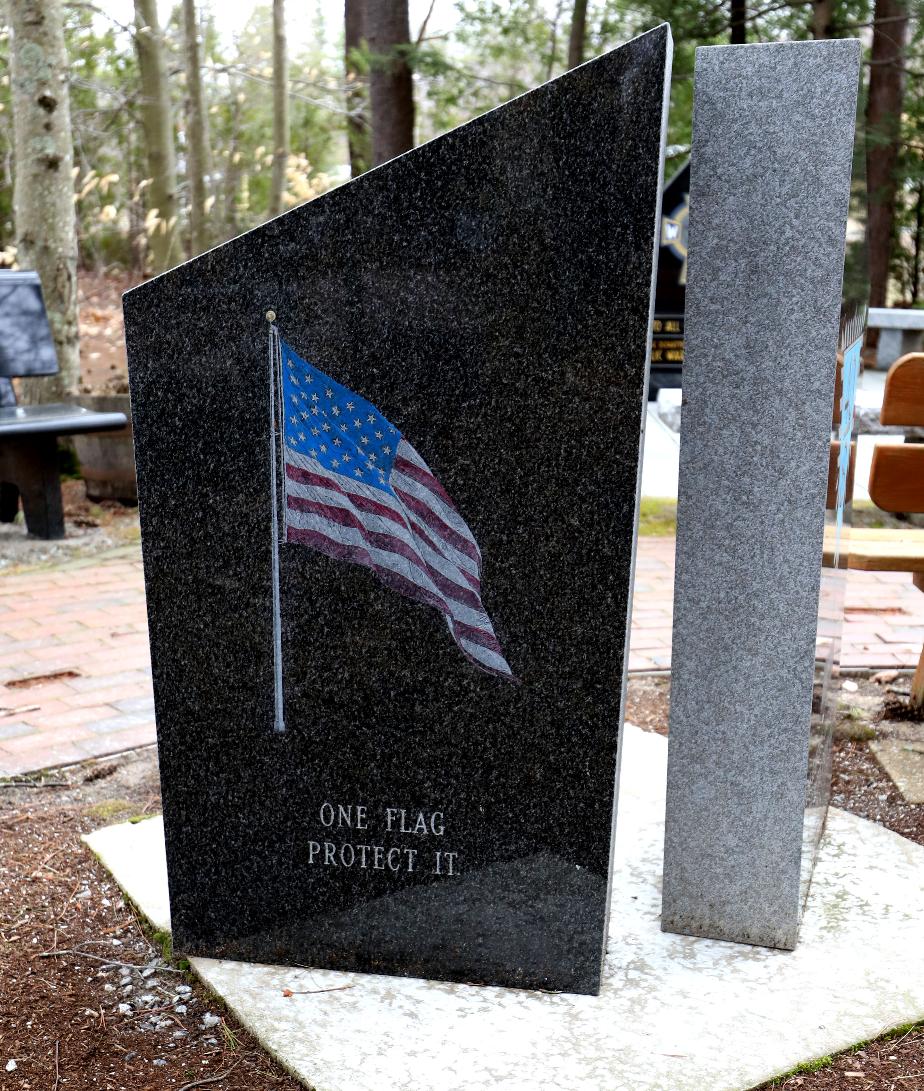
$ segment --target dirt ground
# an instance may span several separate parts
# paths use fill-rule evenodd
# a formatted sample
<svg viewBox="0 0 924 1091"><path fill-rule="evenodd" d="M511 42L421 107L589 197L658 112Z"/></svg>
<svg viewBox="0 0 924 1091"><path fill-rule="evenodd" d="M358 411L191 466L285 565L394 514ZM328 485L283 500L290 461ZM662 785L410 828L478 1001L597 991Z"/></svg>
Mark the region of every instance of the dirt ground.
<svg viewBox="0 0 924 1091"><path fill-rule="evenodd" d="M79 840L80 834L117 820L142 819L159 811L160 802L155 751L151 747L116 759L97 761L40 778L31 786L0 785L0 1086L35 1091L163 1091L206 1086L229 1091L300 1088L185 969L183 961L170 960L169 937L147 935L111 878Z"/></svg>
<svg viewBox="0 0 924 1091"><path fill-rule="evenodd" d="M70 479L62 481L62 496L65 518L66 537L62 540L48 541L27 535L21 510L13 524L0 524L0 574L8 574L41 565L56 564L99 554L120 546L139 543L140 535L137 508L108 500L96 502L87 500L84 480Z"/></svg>

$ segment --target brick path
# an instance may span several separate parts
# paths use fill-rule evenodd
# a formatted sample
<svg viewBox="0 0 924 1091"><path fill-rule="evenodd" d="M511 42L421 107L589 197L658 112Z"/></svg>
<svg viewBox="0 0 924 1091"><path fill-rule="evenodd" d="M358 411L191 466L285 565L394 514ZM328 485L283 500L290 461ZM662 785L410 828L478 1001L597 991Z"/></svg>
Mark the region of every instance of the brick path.
<svg viewBox="0 0 924 1091"><path fill-rule="evenodd" d="M117 752L155 741L141 561L137 549L130 547L105 557L3 578L0 582L0 775L11 775ZM924 597L905 574L850 573L843 662L847 666L914 666L924 642ZM642 538L638 555L629 670L665 669L670 665L671 598L673 587L673 539ZM48 680L23 687L16 682L40 676Z"/></svg>

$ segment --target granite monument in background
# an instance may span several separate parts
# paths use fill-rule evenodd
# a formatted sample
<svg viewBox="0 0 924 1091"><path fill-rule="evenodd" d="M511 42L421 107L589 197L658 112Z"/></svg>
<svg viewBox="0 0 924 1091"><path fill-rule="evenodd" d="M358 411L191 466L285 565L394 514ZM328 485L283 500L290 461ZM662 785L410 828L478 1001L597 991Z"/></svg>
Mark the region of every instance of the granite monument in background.
<svg viewBox="0 0 924 1091"><path fill-rule="evenodd" d="M794 947L830 788L831 731L827 684L836 669L842 616L838 579L845 550L835 542L844 524L855 378L863 316L840 313L860 56L858 40L699 48L696 59L672 671L669 762L662 926L664 930L784 948ZM844 465L831 452L837 349L846 352L840 433ZM831 514L828 538L831 580L821 581L827 508Z"/></svg>
<svg viewBox="0 0 924 1091"><path fill-rule="evenodd" d="M598 990L608 915L608 886L650 331L671 40L665 25L127 294L125 312L175 949L199 955L590 993ZM266 312L276 323L268 358Z"/></svg>

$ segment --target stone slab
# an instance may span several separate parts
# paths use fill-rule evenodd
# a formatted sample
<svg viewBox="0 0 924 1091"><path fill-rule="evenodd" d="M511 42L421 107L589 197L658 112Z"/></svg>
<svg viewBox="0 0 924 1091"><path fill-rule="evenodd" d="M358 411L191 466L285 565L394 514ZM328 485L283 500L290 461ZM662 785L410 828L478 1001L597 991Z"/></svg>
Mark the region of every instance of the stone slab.
<svg viewBox="0 0 924 1091"><path fill-rule="evenodd" d="M870 744L872 750L904 799L909 803L924 804L924 742L916 742L905 740L893 739L874 742Z"/></svg>
<svg viewBox="0 0 924 1091"><path fill-rule="evenodd" d="M658 928L667 741L628 724L625 731L612 926L600 997L575 996L193 958L192 969L221 996L261 1042L314 1091L470 1091L475 1088L521 1091L550 1087L586 1091L743 1091L806 1060L821 1057L924 1015L924 848L876 825L836 809L830 810L797 951L783 952L664 933ZM99 830L85 838L136 904L161 929L168 923L165 858L160 820ZM284 998L281 990L344 987L348 990Z"/></svg>
<svg viewBox="0 0 924 1091"><path fill-rule="evenodd" d="M346 969L583 991L597 989L605 940L619 723L622 708L671 35L663 26L128 293L124 303L175 947L186 954L313 963ZM276 730L268 308L274 311L284 346L285 440L304 461L285 470L289 536L279 548L283 731ZM509 670L492 675L475 667L445 622L446 600L479 648L495 638ZM345 427L354 451L378 451L393 471L388 493L355 457L348 477L332 449ZM390 428L417 451L396 462Z"/></svg>
<svg viewBox="0 0 924 1091"><path fill-rule="evenodd" d="M820 581L835 373L860 59L858 40L700 48L696 52L684 377L677 530L663 927L674 931L783 947L793 946L830 783L830 725L824 680L831 676L842 620L842 578Z"/></svg>

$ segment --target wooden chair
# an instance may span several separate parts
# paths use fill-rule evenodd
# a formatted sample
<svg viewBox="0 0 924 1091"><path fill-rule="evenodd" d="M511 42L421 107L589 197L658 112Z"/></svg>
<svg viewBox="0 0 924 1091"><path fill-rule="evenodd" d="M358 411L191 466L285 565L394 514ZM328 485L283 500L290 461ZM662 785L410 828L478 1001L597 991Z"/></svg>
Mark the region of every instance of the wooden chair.
<svg viewBox="0 0 924 1091"><path fill-rule="evenodd" d="M877 445L874 450L869 481L870 499L882 510L895 513L924 513L924 443L906 443L902 445ZM869 571L901 571L910 573L916 587L924 592L924 529L857 529L850 530L848 568ZM880 418L883 425L924 427L924 353L911 353L896 361L888 372ZM912 682L911 700L917 707L924 707L924 648Z"/></svg>

